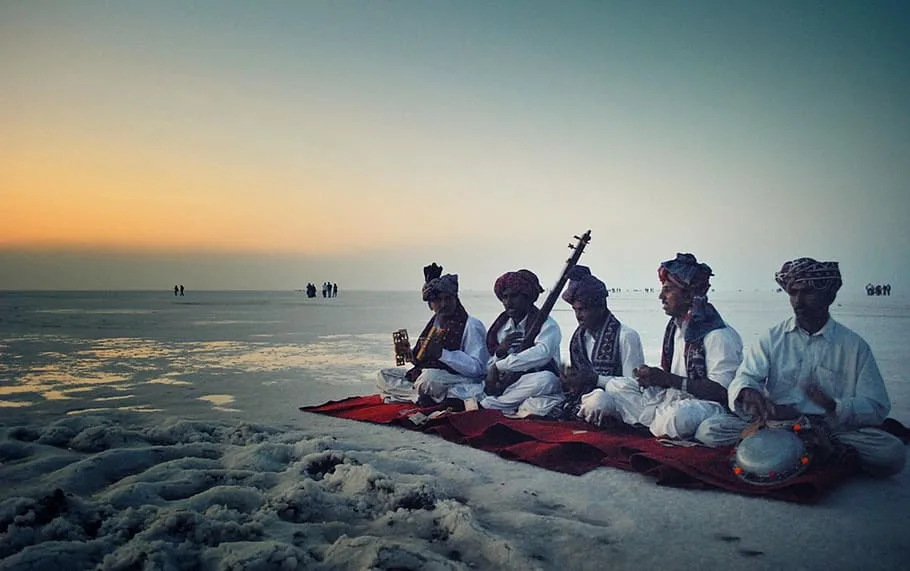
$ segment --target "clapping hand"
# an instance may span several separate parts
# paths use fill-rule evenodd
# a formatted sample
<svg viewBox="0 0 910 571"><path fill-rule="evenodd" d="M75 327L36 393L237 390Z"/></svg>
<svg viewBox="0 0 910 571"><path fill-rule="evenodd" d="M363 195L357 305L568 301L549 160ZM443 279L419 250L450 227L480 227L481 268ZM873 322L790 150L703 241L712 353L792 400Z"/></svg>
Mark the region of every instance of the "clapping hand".
<svg viewBox="0 0 910 571"><path fill-rule="evenodd" d="M826 393L817 382L813 381L805 387L805 393L812 401L821 406L828 412L833 412L836 408L836 401L829 396Z"/></svg>
<svg viewBox="0 0 910 571"><path fill-rule="evenodd" d="M754 420L760 421L764 424L768 419L771 407L766 399L758 390L751 388L743 388L739 394L738 399L745 414Z"/></svg>

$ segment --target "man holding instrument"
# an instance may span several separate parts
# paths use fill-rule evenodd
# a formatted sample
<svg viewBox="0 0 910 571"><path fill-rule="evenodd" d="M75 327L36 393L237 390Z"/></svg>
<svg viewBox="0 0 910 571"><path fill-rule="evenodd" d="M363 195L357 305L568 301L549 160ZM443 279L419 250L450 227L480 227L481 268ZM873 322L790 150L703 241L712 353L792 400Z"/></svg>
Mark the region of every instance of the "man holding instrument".
<svg viewBox="0 0 910 571"><path fill-rule="evenodd" d="M540 309L533 305L543 291L536 274L526 269L505 273L497 279L494 285L494 293L502 303L505 309L496 319L487 333L486 341L490 357L485 387L485 396L480 403L481 407L524 416L534 415L545 416L564 401L559 378L561 331L555 320L547 314L532 342L525 343L525 335L539 317Z"/></svg>
<svg viewBox="0 0 910 571"><path fill-rule="evenodd" d="M694 255L679 253L676 258L661 263L657 274L663 286L658 297L670 318L664 335L660 367L641 366L633 371L635 378L616 377L607 382L604 390L585 403L585 415L601 414L613 416L628 424L640 424L648 427L653 436L677 439L691 439L704 419L726 413L727 389L742 359L742 342L737 332L725 322L707 298L712 270L707 264L699 263Z"/></svg>
<svg viewBox="0 0 910 571"><path fill-rule="evenodd" d="M468 315L458 296L458 279L456 274L442 275L442 267L434 263L424 268L425 283L422 289L422 297L434 314L424 328L415 346L407 357L414 366L410 369L400 368L381 369L377 377L377 385L387 401L409 401L428 406L439 403L448 398L468 399L479 396L483 389L483 380L489 355L485 341L485 328L482 322L476 318Z"/></svg>
<svg viewBox="0 0 910 571"><path fill-rule="evenodd" d="M700 426L695 438L710 446L735 444L752 419L759 421L793 419L803 415L826 432L835 445L849 445L857 450L862 469L874 475L887 476L900 472L905 465L906 451L901 440L880 428L890 409L890 400L884 382L868 344L856 333L831 318L829 308L842 284L838 263L800 258L784 263L774 279L789 296L794 315L763 334L746 354L742 364L729 387L728 404L738 415L726 415L709 419Z"/></svg>

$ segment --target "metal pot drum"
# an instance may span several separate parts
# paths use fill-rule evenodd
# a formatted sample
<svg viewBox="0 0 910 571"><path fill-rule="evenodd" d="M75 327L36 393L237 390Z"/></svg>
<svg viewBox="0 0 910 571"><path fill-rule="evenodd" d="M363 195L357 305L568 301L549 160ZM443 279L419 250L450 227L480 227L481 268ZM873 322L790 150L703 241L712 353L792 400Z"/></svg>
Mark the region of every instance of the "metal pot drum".
<svg viewBox="0 0 910 571"><path fill-rule="evenodd" d="M793 430L780 428L766 428L743 438L737 446L733 458L733 471L739 479L754 485L772 485L781 483L802 473L808 468L811 458L804 442Z"/></svg>

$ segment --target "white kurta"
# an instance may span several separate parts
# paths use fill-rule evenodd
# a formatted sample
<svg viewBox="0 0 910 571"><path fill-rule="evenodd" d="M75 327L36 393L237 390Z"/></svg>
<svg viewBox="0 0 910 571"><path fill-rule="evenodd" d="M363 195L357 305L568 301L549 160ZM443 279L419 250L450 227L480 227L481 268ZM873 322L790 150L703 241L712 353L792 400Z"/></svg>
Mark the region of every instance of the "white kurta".
<svg viewBox="0 0 910 571"><path fill-rule="evenodd" d="M486 328L479 319L468 316L460 350L451 350L443 349L439 360L454 370L455 374L442 369L425 369L413 384L404 377L408 368L400 367L380 370L377 376L377 386L387 401L405 401L416 402L419 395L427 395L438 403L448 397L465 398L477 396L482 392L489 354L486 344Z"/></svg>
<svg viewBox="0 0 910 571"><path fill-rule="evenodd" d="M535 415L543 416L564 400L560 381L557 375L548 371L524 374L499 396L485 396L480 403L482 407L510 413L516 413L520 416ZM489 366L495 366L501 373L520 372L545 365L551 360L555 360L558 368L560 364L560 354L561 332L557 323L552 317L548 316L535 340L535 344L524 351L508 355L500 360L495 354L490 357ZM510 319L496 332L497 341L501 342L511 333L517 331L523 334L528 325L527 316L518 323Z"/></svg>
<svg viewBox="0 0 910 571"><path fill-rule="evenodd" d="M811 335L797 326L794 316L767 331L746 353L742 364L728 389L729 407L740 415L726 414L708 419L700 426L696 438L704 444L715 446L734 444L748 423L736 401L742 390L748 387L759 391L774 404L789 405L804 414L825 415L839 441L857 449L863 469L878 475L888 475L903 471L907 449L899 439L877 428L890 412L890 402L885 385L868 344L857 334L830 318L822 329ZM837 404L835 410L830 414L806 395L806 389L814 382Z"/></svg>
<svg viewBox="0 0 910 571"><path fill-rule="evenodd" d="M724 413L727 409L719 403L697 399L691 394L674 388L642 387L630 375L609 380L603 389L596 389L583 397L580 416L590 422L598 423L606 416L613 416L628 424L646 425L655 436L685 439L692 438L701 422L710 417ZM729 385L742 358L742 342L738 333L730 325L709 332L704 338L707 377L725 387ZM674 351L670 372L683 377L687 376L685 357L685 332L688 321L683 321L677 328L674 338Z"/></svg>
<svg viewBox="0 0 910 571"><path fill-rule="evenodd" d="M825 414L825 410L806 396L805 388L812 382L817 382L825 393L836 401L836 408L832 418L834 426L855 427L880 425L890 412L890 401L882 378L869 346L860 336L831 318L820 331L811 335L797 326L794 316L767 331L746 354L741 367L729 388L729 406L733 411L740 391L746 387L755 388L776 404L791 405L804 414Z"/></svg>

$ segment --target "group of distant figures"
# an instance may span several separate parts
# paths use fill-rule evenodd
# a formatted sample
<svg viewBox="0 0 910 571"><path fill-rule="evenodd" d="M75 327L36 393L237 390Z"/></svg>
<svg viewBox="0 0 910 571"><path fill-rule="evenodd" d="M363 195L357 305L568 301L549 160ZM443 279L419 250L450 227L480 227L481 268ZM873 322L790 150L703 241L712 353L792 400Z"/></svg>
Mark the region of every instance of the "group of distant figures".
<svg viewBox="0 0 910 571"><path fill-rule="evenodd" d="M881 295L890 296L891 288L890 284L876 285L870 283L866 285L866 289L867 295L872 296L874 295L879 296Z"/></svg>
<svg viewBox="0 0 910 571"><path fill-rule="evenodd" d="M181 283L181 285L175 285L174 288L174 295L177 296L184 296L184 287Z"/></svg>
<svg viewBox="0 0 910 571"><path fill-rule="evenodd" d="M333 297L337 297L338 291L337 283L327 282L322 283L322 298ZM308 298L313 298L317 296L317 289L315 285L309 282L306 287L306 293Z"/></svg>

